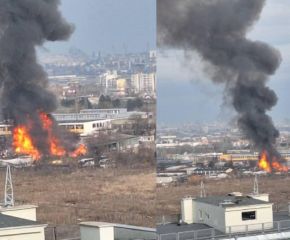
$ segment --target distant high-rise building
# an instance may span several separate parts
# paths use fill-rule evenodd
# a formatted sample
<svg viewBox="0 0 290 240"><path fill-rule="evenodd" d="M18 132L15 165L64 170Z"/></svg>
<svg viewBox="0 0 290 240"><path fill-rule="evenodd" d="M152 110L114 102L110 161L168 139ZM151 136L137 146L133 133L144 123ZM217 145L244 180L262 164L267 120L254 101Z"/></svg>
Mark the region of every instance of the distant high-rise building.
<svg viewBox="0 0 290 240"><path fill-rule="evenodd" d="M145 73L141 72L141 73L132 74L131 77L131 85L134 92L137 93L141 92L148 93L155 93L156 91L156 73Z"/></svg>

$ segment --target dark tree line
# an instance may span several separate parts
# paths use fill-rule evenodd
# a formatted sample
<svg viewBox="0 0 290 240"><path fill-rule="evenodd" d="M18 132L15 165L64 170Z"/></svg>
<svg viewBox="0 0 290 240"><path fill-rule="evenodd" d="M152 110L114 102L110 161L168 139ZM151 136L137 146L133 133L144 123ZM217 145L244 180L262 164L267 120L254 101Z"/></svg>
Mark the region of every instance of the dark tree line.
<svg viewBox="0 0 290 240"><path fill-rule="evenodd" d="M143 105L143 101L139 98L135 98L137 99L131 100L132 99L128 100L127 105L127 109L128 111L132 111L136 109L140 109Z"/></svg>
<svg viewBox="0 0 290 240"><path fill-rule="evenodd" d="M101 95L100 100L99 98L98 108L101 109L118 108L122 107L121 106L121 101L119 99L115 99L113 100L107 95L108 96Z"/></svg>

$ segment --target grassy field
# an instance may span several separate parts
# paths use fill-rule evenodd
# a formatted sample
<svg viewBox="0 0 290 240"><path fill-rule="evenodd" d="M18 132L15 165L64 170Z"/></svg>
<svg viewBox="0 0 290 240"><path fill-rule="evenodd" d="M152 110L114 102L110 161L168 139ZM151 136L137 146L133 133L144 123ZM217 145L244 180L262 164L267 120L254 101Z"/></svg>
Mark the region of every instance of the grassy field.
<svg viewBox="0 0 290 240"><path fill-rule="evenodd" d="M156 190L155 169L151 166L140 166L139 168L133 169L120 168L112 169L75 169L64 172L60 169L12 169L12 174L15 198L25 204L35 204L39 206L37 213L38 222L39 221L55 225L74 225L82 221L100 221L130 224L148 227L156 227L155 214L156 210L155 206ZM5 172L0 170L0 196L3 200Z"/></svg>
<svg viewBox="0 0 290 240"><path fill-rule="evenodd" d="M190 195L193 197L200 197L200 181L196 181L189 184L184 183L175 185L176 184L171 184L166 187L157 187L157 203L156 201L157 210L156 214L160 216L161 215L168 215L179 214L181 213L180 200L186 195ZM226 195L231 192L241 192L245 195L253 192L254 180L254 176L249 176L247 177L239 178L221 179L217 180L211 179L204 179L205 185L206 196ZM258 181L259 185L259 193L269 193L270 202L277 203L285 203L290 202L290 177L287 175L268 175L270 176L259 177Z"/></svg>

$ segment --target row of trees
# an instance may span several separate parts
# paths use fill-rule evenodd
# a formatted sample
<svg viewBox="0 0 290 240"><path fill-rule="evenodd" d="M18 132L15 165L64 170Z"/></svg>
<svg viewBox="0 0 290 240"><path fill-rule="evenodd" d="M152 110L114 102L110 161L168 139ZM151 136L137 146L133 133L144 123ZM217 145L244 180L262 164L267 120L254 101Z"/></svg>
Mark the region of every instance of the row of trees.
<svg viewBox="0 0 290 240"><path fill-rule="evenodd" d="M101 109L119 108L121 107L121 101L119 99L115 99L113 100L108 96L101 95L100 100L99 98L98 108Z"/></svg>
<svg viewBox="0 0 290 240"><path fill-rule="evenodd" d="M127 105L127 110L129 111L133 111L133 110L142 108L144 104L143 105L143 101L139 98L135 98L137 99L130 100L132 99L128 100Z"/></svg>
<svg viewBox="0 0 290 240"><path fill-rule="evenodd" d="M113 100L108 96L101 95L100 99L99 100L98 108L101 109L119 108L122 107L122 104L120 100L118 99L113 99ZM127 106L126 106L128 111L132 111L136 109L141 109L143 106L144 105L142 100L139 98L135 98L137 99L131 99L127 101Z"/></svg>

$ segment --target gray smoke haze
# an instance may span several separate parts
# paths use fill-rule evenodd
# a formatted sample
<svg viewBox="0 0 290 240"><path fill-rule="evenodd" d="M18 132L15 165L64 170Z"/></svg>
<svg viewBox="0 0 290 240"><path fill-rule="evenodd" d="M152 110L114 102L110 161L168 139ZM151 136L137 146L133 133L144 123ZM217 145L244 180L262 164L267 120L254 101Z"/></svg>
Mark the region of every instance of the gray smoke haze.
<svg viewBox="0 0 290 240"><path fill-rule="evenodd" d="M197 52L206 63L206 73L209 74L213 82L225 84L226 94L230 96L231 102L238 114L238 124L240 128L248 138L252 140L256 147L261 151L267 150L270 154L269 163L273 156L282 161L281 157L274 147L275 141L279 134L271 119L266 112L276 105L278 99L274 91L268 88L266 84L269 75L274 75L282 60L280 52L263 42L246 39L246 35L253 25L259 18L262 10L265 4L265 0L157 0L157 41L158 47L169 47L189 51L191 50Z"/></svg>
<svg viewBox="0 0 290 240"><path fill-rule="evenodd" d="M41 46L47 41L54 41L67 40L74 30L74 26L68 23L63 19L59 10L60 0L0 0L0 85L2 93L1 102L5 119L12 119L15 125L24 125L28 126L27 117L33 122L33 128L29 131L33 138L34 145L45 153L48 147L47 140L44 135L48 134L42 130L42 124L37 109L49 114L57 108L57 101L55 95L47 90L48 80L47 75L41 65L37 63L36 52L36 46Z"/></svg>

